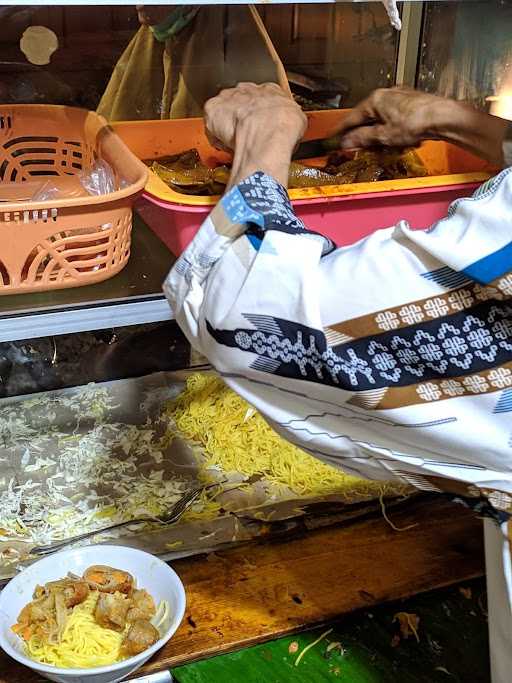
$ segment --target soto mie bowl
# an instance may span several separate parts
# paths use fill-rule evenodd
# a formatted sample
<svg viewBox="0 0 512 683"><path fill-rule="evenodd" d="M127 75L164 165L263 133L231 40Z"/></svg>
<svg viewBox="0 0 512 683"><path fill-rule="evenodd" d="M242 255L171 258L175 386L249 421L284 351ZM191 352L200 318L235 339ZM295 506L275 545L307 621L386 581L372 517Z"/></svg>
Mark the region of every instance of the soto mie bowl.
<svg viewBox="0 0 512 683"><path fill-rule="evenodd" d="M61 551L35 562L10 581L0 594L0 647L11 657L49 680L61 683L114 683L121 680L138 669L170 639L177 629L184 615L186 601L184 587L178 575L165 563L149 553L128 547L108 545L93 545L80 548ZM97 564L107 565L127 571L134 576L137 586L146 589L153 597L157 605L162 599L169 603L170 617L161 630L161 638L152 646L140 654L108 666L89 668L60 668L40 663L26 656L22 641L11 629L23 607L32 600L32 595L36 586L65 577L69 571L80 576L90 566Z"/></svg>

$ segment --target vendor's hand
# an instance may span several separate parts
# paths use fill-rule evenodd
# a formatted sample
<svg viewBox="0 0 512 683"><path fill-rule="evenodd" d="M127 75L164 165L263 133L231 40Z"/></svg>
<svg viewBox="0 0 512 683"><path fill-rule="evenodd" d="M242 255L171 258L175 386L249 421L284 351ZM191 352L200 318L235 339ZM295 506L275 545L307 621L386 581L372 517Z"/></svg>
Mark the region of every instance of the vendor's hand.
<svg viewBox="0 0 512 683"><path fill-rule="evenodd" d="M343 137L343 147L348 149L353 148L364 148L377 145L394 146L415 146L425 139L434 139L440 136L437 128L440 118L446 118L445 110L456 103L437 96L404 88L377 89L353 109L344 120L340 128L340 133Z"/></svg>
<svg viewBox="0 0 512 683"><path fill-rule="evenodd" d="M230 186L233 186L256 171L264 171L286 186L291 156L296 145L304 134L307 124L306 117L300 108L277 84L271 83L260 85L249 83L241 83L235 88L224 90L217 96L208 101L205 106L205 124L208 137L214 146L234 152L233 165Z"/></svg>
<svg viewBox="0 0 512 683"><path fill-rule="evenodd" d="M424 140L444 140L461 146L495 164L503 163L502 143L508 126L507 122L479 111L468 104L405 88L378 89L355 108L343 121L338 132L343 136L341 145L345 149L364 148L377 145L394 146L415 146Z"/></svg>

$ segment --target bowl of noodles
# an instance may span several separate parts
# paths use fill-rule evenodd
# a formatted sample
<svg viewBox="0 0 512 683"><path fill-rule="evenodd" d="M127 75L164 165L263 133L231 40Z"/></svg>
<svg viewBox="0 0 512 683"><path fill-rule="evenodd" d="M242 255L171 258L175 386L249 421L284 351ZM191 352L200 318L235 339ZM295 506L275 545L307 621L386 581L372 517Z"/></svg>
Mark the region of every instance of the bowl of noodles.
<svg viewBox="0 0 512 683"><path fill-rule="evenodd" d="M185 612L185 592L181 580L169 566L154 556L140 550L119 546L98 545L62 551L34 563L11 580L0 594L0 645L7 654L49 680L65 683L115 683L135 671L166 643L177 630Z"/></svg>

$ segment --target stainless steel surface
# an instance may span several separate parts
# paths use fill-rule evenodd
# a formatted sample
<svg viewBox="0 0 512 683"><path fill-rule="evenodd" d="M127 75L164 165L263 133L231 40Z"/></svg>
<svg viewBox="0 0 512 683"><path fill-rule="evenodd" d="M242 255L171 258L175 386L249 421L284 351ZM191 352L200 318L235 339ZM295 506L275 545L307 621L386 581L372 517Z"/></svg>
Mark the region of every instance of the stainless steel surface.
<svg viewBox="0 0 512 683"><path fill-rule="evenodd" d="M195 488L185 493L166 514L156 517L152 517L146 516L124 521L109 525L100 529L81 534L47 545L34 547L31 552L37 555L46 555L51 554L75 542L89 538L108 531L142 523L152 522L156 522L164 525L168 525L178 521L181 517L195 501L203 491L220 486L216 483Z"/></svg>
<svg viewBox="0 0 512 683"><path fill-rule="evenodd" d="M185 492L200 487L211 463L210 457L201 447L177 433L170 439L163 439L169 427L169 406L183 390L186 380L195 371L191 370L156 374L1 399L3 432L0 441L0 498L7 490L13 477L22 494L18 509L26 530L24 536L0 540L0 550L8 548L14 559L0 562L0 585L37 559L31 552L33 547L59 541L66 535L86 532L97 526L120 520L119 510L132 518L140 516L139 502L131 494L143 486L143 500L160 501L158 512L170 509ZM246 481L236 473L221 470L214 473L222 487L208 495L220 508L215 516L182 518L179 524L154 525L150 533L142 526L97 537L95 542L138 548L168 560L215 551L231 545L293 532L301 532L315 524L330 523L334 514L345 520L380 509L378 497L383 492L381 486L372 487L369 483L349 493L315 495L292 492L264 477ZM44 522L50 512L62 512L61 494L74 502L66 509L72 516L73 530L69 529L70 517L64 518L48 530ZM116 517L89 524L80 518L83 514L101 512L113 504ZM401 500L405 489L385 485L384 490L388 507ZM126 437L130 444L129 453L135 468L125 475L122 464L126 459ZM145 486L152 473L161 472L152 486ZM100 504L87 502L91 496L103 495ZM62 480L56 496L52 494L55 479ZM77 469L77 453L83 453L78 459L85 469ZM34 483L42 494L37 497L33 494ZM117 490L114 482L125 483ZM103 408L97 411L99 397Z"/></svg>
<svg viewBox="0 0 512 683"><path fill-rule="evenodd" d="M93 285L44 293L0 296L0 342L34 338L38 337L169 320L173 317L162 292L162 283L175 260L174 256L155 234L148 228L138 215L134 214L131 255L127 266L116 276L104 282Z"/></svg>

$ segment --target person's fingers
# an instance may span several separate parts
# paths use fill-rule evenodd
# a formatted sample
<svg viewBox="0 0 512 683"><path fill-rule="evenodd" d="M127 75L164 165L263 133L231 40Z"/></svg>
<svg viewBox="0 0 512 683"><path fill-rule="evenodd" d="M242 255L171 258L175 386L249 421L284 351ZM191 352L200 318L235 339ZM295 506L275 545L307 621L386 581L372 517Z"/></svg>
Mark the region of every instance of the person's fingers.
<svg viewBox="0 0 512 683"><path fill-rule="evenodd" d="M221 90L220 90L215 99L222 98L224 99L233 97L238 91L237 92L237 87L232 87L234 88L225 88Z"/></svg>
<svg viewBox="0 0 512 683"><path fill-rule="evenodd" d="M262 84L258 87L267 91L272 91L280 94L284 92L282 88L279 84L273 82L270 82Z"/></svg>
<svg viewBox="0 0 512 683"><path fill-rule="evenodd" d="M342 135L352 129L357 128L375 120L372 110L363 102L354 109L349 112L345 117L341 119L337 129L338 134Z"/></svg>
<svg viewBox="0 0 512 683"><path fill-rule="evenodd" d="M340 144L341 148L346 150L353 149L365 148L376 145L392 146L402 144L402 141L398 140L392 141L392 137L387 126L383 125L372 125L370 126L362 126L352 130L345 134L342 139Z"/></svg>
<svg viewBox="0 0 512 683"><path fill-rule="evenodd" d="M259 86L252 82L239 82L235 88L234 89L234 90L247 91L251 91L256 90L260 87Z"/></svg>
<svg viewBox="0 0 512 683"><path fill-rule="evenodd" d="M204 110L205 117L213 117L216 111L225 107L225 100L231 96L222 95L222 93L218 93L220 94L206 101L203 108Z"/></svg>
<svg viewBox="0 0 512 683"><path fill-rule="evenodd" d="M261 122L266 121L261 130L267 130L273 126L277 127L281 126L286 127L287 135L292 136L302 137L307 124L307 119L298 106L289 98L285 94L279 85L275 83L256 84L247 82L241 82L235 87L222 90L217 96L207 101L204 106L205 129L210 143L217 148L229 152L234 145L234 141L239 122L251 118L253 124L261 127Z"/></svg>
<svg viewBox="0 0 512 683"><path fill-rule="evenodd" d="M206 136L211 146L221 151L229 153L233 151L218 139L215 135L211 133L209 129L205 127Z"/></svg>
<svg viewBox="0 0 512 683"><path fill-rule="evenodd" d="M213 113L216 107L216 103L213 98L209 100L205 103L203 108L205 121L207 121L211 119L213 115Z"/></svg>

